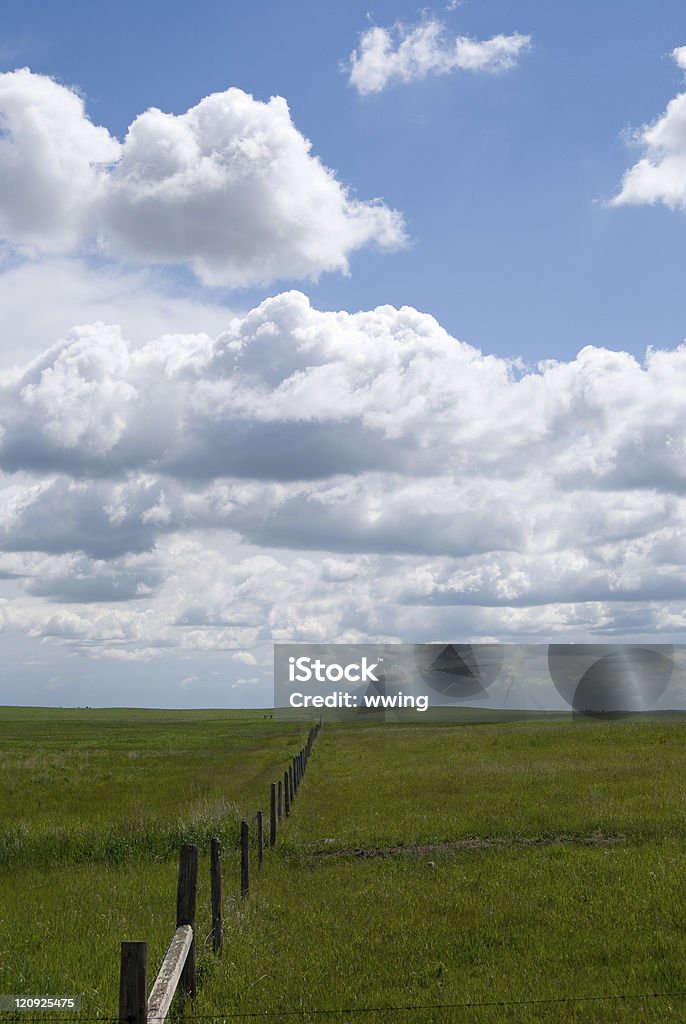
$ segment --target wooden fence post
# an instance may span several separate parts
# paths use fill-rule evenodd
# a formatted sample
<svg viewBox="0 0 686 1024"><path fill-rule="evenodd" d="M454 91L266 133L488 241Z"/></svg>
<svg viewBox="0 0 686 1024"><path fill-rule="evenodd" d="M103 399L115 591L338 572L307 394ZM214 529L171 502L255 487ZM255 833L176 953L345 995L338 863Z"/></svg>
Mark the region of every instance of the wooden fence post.
<svg viewBox="0 0 686 1024"><path fill-rule="evenodd" d="M121 942L119 1005L119 1024L147 1024L147 942Z"/></svg>
<svg viewBox="0 0 686 1024"><path fill-rule="evenodd" d="M264 836L263 835L263 813L260 808L257 812L257 848L258 866L261 867L263 862Z"/></svg>
<svg viewBox="0 0 686 1024"><path fill-rule="evenodd" d="M282 780L278 780L278 790L277 813L277 819L280 823L283 819L283 784Z"/></svg>
<svg viewBox="0 0 686 1024"><path fill-rule="evenodd" d="M195 933L195 922L198 876L198 845L185 844L181 847L180 856L177 895L177 928L182 925L190 925L193 930L193 938L180 979L180 985L182 992L194 999L197 989L196 948Z"/></svg>
<svg viewBox="0 0 686 1024"><path fill-rule="evenodd" d="M148 1003L148 1021L152 1024L163 1024L166 1018L176 991L187 955L193 940L193 928L189 925L182 925L176 929L149 996Z"/></svg>
<svg viewBox="0 0 686 1024"><path fill-rule="evenodd" d="M210 865L213 949L215 953L221 950L223 943L222 898L221 844L218 838L212 838L210 848Z"/></svg>
<svg viewBox="0 0 686 1024"><path fill-rule="evenodd" d="M276 783L271 783L270 794L270 838L269 836L270 847L276 845L277 835L277 790Z"/></svg>
<svg viewBox="0 0 686 1024"><path fill-rule="evenodd" d="M285 771L284 774L283 786L284 790L284 812L286 817L288 817L290 812L290 797L289 776L287 771Z"/></svg>
<svg viewBox="0 0 686 1024"><path fill-rule="evenodd" d="M249 826L246 821L242 821L240 834L241 856L241 896L244 900L248 897L250 884L249 875Z"/></svg>
<svg viewBox="0 0 686 1024"><path fill-rule="evenodd" d="M289 794L290 802L292 805L294 798L294 790L293 767L291 763L288 769L288 778Z"/></svg>

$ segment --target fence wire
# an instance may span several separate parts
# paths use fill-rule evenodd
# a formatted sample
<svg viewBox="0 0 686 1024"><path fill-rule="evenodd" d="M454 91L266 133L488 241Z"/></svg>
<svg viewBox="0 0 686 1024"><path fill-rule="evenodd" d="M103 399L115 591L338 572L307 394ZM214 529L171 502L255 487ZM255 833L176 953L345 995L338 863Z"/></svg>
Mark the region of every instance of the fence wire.
<svg viewBox="0 0 686 1024"><path fill-rule="evenodd" d="M686 989L684 991L571 996L503 1000L471 1001L448 1003L414 1004L395 1006L382 1006L269 1010L224 1011L208 1014L195 1014L183 1013L181 1018L183 1022L196 1020L221 1021L236 1019L323 1016L386 1013L388 1014L427 1011L524 1006L563 1005L596 1002L636 1002L657 999L677 999L686 998ZM66 1017L59 1015L59 1021L69 1021L80 1024L120 1024L118 1016L83 1016L77 1013ZM46 1021L46 1012L41 1015L12 1012L12 1017L23 1022ZM148 1022L166 1019L161 1017L148 1016ZM54 1014L48 1012L48 1017L54 1019Z"/></svg>

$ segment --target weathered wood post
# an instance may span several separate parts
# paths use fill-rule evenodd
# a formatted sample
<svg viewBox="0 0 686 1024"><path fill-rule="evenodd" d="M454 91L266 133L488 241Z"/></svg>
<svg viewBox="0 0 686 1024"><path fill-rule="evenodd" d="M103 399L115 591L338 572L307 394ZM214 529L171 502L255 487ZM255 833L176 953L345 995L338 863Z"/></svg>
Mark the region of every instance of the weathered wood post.
<svg viewBox="0 0 686 1024"><path fill-rule="evenodd" d="M152 1024L162 1024L166 1018L179 982L185 961L193 939L193 928L189 925L182 925L176 929L149 996L148 1003L148 1021Z"/></svg>
<svg viewBox="0 0 686 1024"><path fill-rule="evenodd" d="M121 942L119 1005L119 1024L147 1024L147 942Z"/></svg>
<svg viewBox="0 0 686 1024"><path fill-rule="evenodd" d="M289 794L290 802L292 805L294 798L294 788L293 767L291 763L288 769L288 778Z"/></svg>
<svg viewBox="0 0 686 1024"><path fill-rule="evenodd" d="M260 808L257 812L257 850L258 866L261 867L263 862L264 836L263 835L263 813Z"/></svg>
<svg viewBox="0 0 686 1024"><path fill-rule="evenodd" d="M276 783L271 783L270 794L270 831L269 842L272 847L276 845L277 835L277 790Z"/></svg>
<svg viewBox="0 0 686 1024"><path fill-rule="evenodd" d="M198 876L198 845L185 844L181 847L180 856L177 895L177 928L182 925L190 925L193 930L193 937L183 969L180 980L180 987L182 992L194 999L197 989L196 948L195 933L195 922Z"/></svg>
<svg viewBox="0 0 686 1024"><path fill-rule="evenodd" d="M220 951L223 945L222 896L221 844L218 838L212 838L210 849L210 870L212 917L212 936L214 953Z"/></svg>
<svg viewBox="0 0 686 1024"><path fill-rule="evenodd" d="M246 821L242 821L240 835L241 857L241 897L244 899L248 898L250 885L249 870L249 826Z"/></svg>
<svg viewBox="0 0 686 1024"><path fill-rule="evenodd" d="M287 771L285 771L284 774L283 786L284 790L284 812L286 817L288 817L290 812L290 795L289 776Z"/></svg>
<svg viewBox="0 0 686 1024"><path fill-rule="evenodd" d="M283 784L282 780L278 780L277 817L278 822L281 822L283 819Z"/></svg>

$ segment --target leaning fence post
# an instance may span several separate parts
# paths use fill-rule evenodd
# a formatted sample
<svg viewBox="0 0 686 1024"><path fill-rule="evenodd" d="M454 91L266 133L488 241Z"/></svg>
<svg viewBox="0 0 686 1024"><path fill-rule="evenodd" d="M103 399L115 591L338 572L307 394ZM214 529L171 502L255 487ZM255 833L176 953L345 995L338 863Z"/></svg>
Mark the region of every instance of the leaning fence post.
<svg viewBox="0 0 686 1024"><path fill-rule="evenodd" d="M177 895L177 927L188 924L193 928L193 939L183 969L180 980L181 991L194 999L197 989L196 948L195 933L195 921L198 875L198 845L185 844L181 847L180 856Z"/></svg>
<svg viewBox="0 0 686 1024"><path fill-rule="evenodd" d="M119 1024L147 1024L147 942L121 942L119 1005Z"/></svg>
<svg viewBox="0 0 686 1024"><path fill-rule="evenodd" d="M263 862L263 850L264 846L263 827L263 813L260 808L257 812L257 846L258 866L261 867Z"/></svg>
<svg viewBox="0 0 686 1024"><path fill-rule="evenodd" d="M222 898L221 844L218 838L212 838L210 848L210 869L212 916L212 935L214 952L221 950L223 943Z"/></svg>
<svg viewBox="0 0 686 1024"><path fill-rule="evenodd" d="M249 894L249 826L246 821L242 821L240 834L241 856L241 895L243 899L247 898Z"/></svg>

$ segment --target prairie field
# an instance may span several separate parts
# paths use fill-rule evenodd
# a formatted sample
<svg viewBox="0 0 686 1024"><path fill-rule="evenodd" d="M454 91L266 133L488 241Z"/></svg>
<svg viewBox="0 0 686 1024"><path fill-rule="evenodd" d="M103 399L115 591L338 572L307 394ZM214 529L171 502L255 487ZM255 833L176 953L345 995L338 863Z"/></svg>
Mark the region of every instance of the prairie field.
<svg viewBox="0 0 686 1024"><path fill-rule="evenodd" d="M292 811L259 872L253 862L250 898L239 899L238 823L269 807L269 788L306 739L309 724L264 717L263 712L7 709L0 709L0 994L82 994L81 1017L116 1017L120 941L146 939L152 978L174 930L178 847L196 841L202 853L197 926L200 984L198 999L185 1013L237 1020L610 1022L686 1020L686 850L686 724L682 715L638 716L612 721L521 714L490 721L471 716L425 724L324 722ZM205 942L210 929L208 865L209 839L216 834L223 842L225 947L216 958Z"/></svg>

